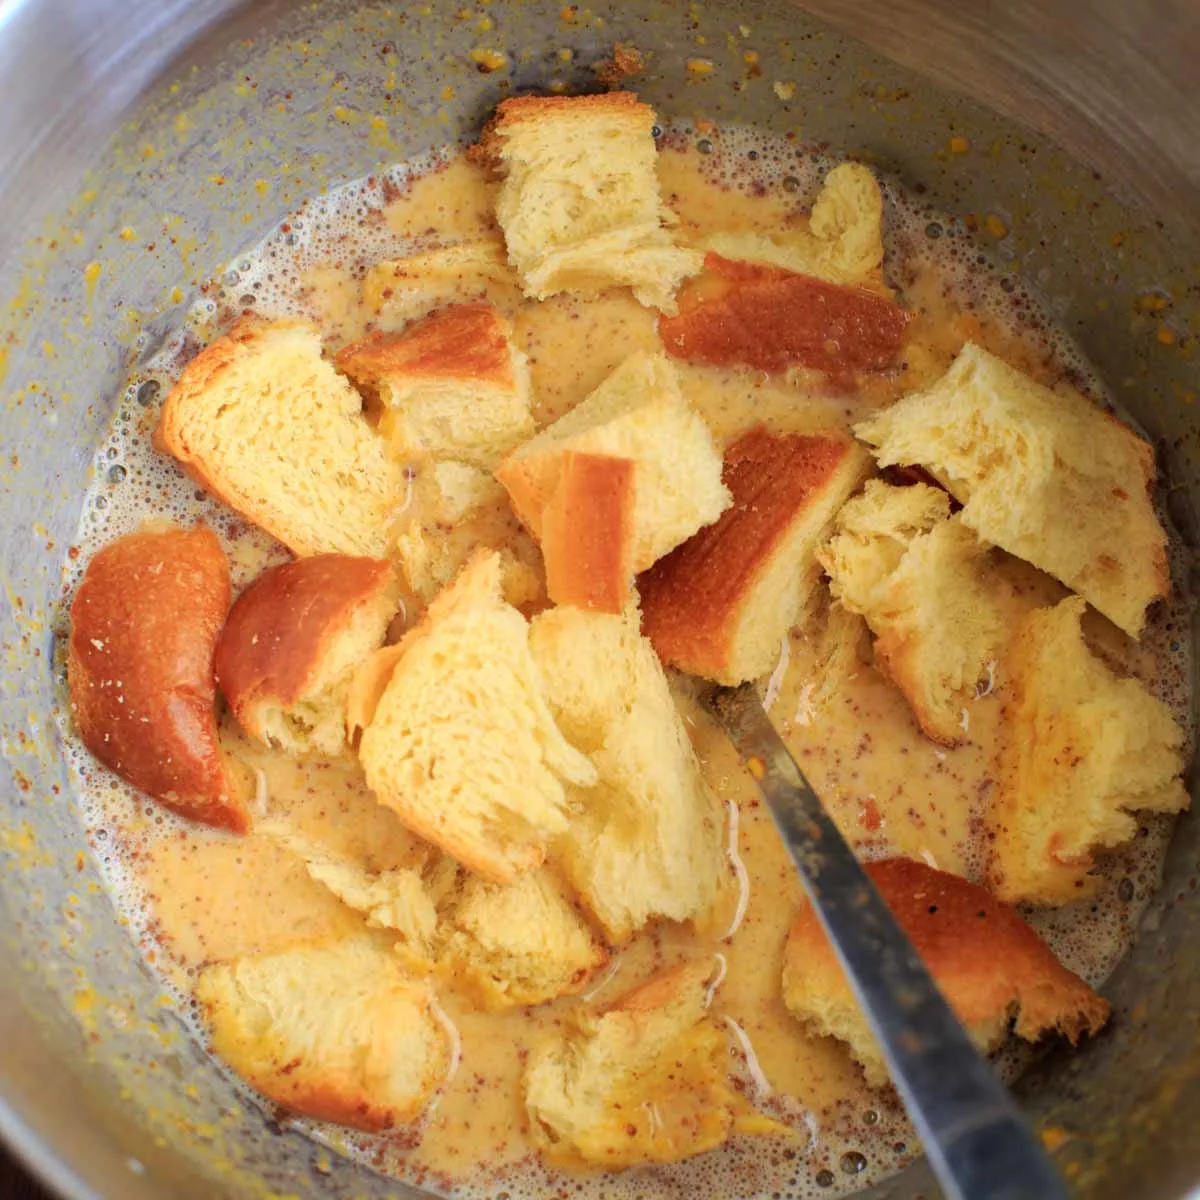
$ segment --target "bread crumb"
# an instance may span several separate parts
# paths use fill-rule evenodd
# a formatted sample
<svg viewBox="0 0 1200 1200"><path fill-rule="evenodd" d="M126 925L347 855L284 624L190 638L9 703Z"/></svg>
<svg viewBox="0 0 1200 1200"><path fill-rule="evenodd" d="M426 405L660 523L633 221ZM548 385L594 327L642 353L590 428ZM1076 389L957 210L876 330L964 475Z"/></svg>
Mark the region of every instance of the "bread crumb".
<svg viewBox="0 0 1200 1200"><path fill-rule="evenodd" d="M794 97L796 90L796 83L789 81L776 81L773 85L773 90L778 99L785 102L790 100Z"/></svg>

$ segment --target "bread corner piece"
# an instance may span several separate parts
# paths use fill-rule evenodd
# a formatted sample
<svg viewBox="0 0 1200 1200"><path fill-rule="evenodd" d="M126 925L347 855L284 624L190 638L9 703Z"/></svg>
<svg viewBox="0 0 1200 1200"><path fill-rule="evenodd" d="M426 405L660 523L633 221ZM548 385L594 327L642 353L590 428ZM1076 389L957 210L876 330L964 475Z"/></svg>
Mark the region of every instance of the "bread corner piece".
<svg viewBox="0 0 1200 1200"><path fill-rule="evenodd" d="M645 633L664 662L683 671L731 685L768 675L778 658L782 641L804 607L807 592L816 583L815 551L828 535L836 512L867 475L870 459L850 438L820 435L773 435L760 426L741 436L725 453L723 479L734 501L716 523L701 530L638 579Z"/></svg>
<svg viewBox="0 0 1200 1200"><path fill-rule="evenodd" d="M968 342L945 375L927 391L912 395L855 427L856 435L874 447L880 465L920 465L930 470L963 505L962 521L982 538L1057 577L1132 637L1141 634L1147 606L1170 590L1165 533L1154 511L1149 491L1155 475L1153 450L1137 434L1072 389L1044 387L977 345Z"/></svg>
<svg viewBox="0 0 1200 1200"><path fill-rule="evenodd" d="M505 454L535 432L531 415L528 373L523 356L510 341L510 324L488 302L450 304L395 332L377 332L341 350L335 364L380 408L380 430L399 459L437 458L458 460L489 469Z"/></svg>
<svg viewBox="0 0 1200 1200"><path fill-rule="evenodd" d="M172 527L149 528L121 537L103 547L89 563L72 604L67 653L67 677L71 711L83 742L95 757L127 782L187 818L243 834L250 827L245 794L228 775L220 752L213 673L214 648L230 603L231 587L227 560L214 532L201 524L190 530Z"/></svg>
<svg viewBox="0 0 1200 1200"><path fill-rule="evenodd" d="M244 318L189 363L165 401L156 440L210 491L301 556L329 552L384 557L389 550L393 525L405 490L400 467L389 459L383 440L362 414L362 398L323 356L319 330L308 321Z"/></svg>
<svg viewBox="0 0 1200 1200"><path fill-rule="evenodd" d="M684 921L704 917L714 904L725 865L722 811L705 781L654 648L638 633L635 613L620 617L563 606L542 613L532 621L530 643L559 726L572 743L589 754L598 774L598 786L572 793L576 810L568 826L552 843L552 857L613 941L623 941L655 917Z"/></svg>
<svg viewBox="0 0 1200 1200"><path fill-rule="evenodd" d="M635 464L632 569L639 573L705 525L712 523L728 506L731 496L721 480L721 458L708 426L683 395L674 366L664 355L638 352L623 361L601 385L572 410L508 456L496 471L524 525L545 545L544 514L562 485L565 457L569 452L627 459ZM568 476L567 502L575 484ZM620 504L612 507L610 515L620 514Z"/></svg>
<svg viewBox="0 0 1200 1200"><path fill-rule="evenodd" d="M279 953L245 957L205 968L197 986L197 995L206 1012L214 1052L261 1093L290 1111L376 1133L414 1121L452 1065L447 1030L436 1015L427 986L406 976L386 940L365 936L340 942L299 946Z"/></svg>
<svg viewBox="0 0 1200 1200"><path fill-rule="evenodd" d="M875 636L875 662L903 693L927 736L951 746L964 739L963 704L974 698L977 685L993 668L1009 636L1006 622L989 585L986 548L958 516L951 517L949 497L943 490L923 484L897 487L869 479L862 494L849 500L837 516L834 535L816 556L829 575L832 593L849 611L863 615Z"/></svg>
<svg viewBox="0 0 1200 1200"><path fill-rule="evenodd" d="M1082 1036L1096 1034L1107 1021L1111 1006L1057 961L1051 951L1013 909L964 879L904 858L870 863L866 871L973 1040L984 1053L1000 1047L1011 1026L1020 1038L1034 1042L1049 1033L1062 1034L1074 1045ZM795 919L785 946L782 982L784 1001L793 1015L817 1034L845 1041L871 1087L885 1087L889 1078L884 1057L811 904L806 902Z"/></svg>
<svg viewBox="0 0 1200 1200"><path fill-rule="evenodd" d="M573 97L518 97L501 102L480 144L503 178L495 210L506 240L509 259L521 279L526 295L539 300L564 291L589 297L608 288L629 286L642 305L672 311L674 294L681 281L701 268L702 252L677 247L666 227L670 214L660 198L656 171L655 112L629 92Z"/></svg>
<svg viewBox="0 0 1200 1200"><path fill-rule="evenodd" d="M378 649L401 602L400 586L391 564L383 560L328 553L274 566L255 579L235 601L216 646L215 665L216 679L238 723L257 740L292 755L319 754L336 757L345 747L346 701L352 677L359 665Z"/></svg>
<svg viewBox="0 0 1200 1200"><path fill-rule="evenodd" d="M613 1169L678 1161L722 1145L736 1128L755 1132L771 1123L755 1115L728 1079L726 1037L707 1012L716 972L713 958L665 971L603 1011L579 1013L573 1027L534 1048L529 1057L525 1077L525 1100L534 1134L547 1158L565 1166L591 1164Z"/></svg>
<svg viewBox="0 0 1200 1200"><path fill-rule="evenodd" d="M588 759L567 742L553 720L529 646L529 627L520 612L502 600L500 555L484 550L471 559L453 584L433 602L419 624L402 638L392 671L360 740L360 755L371 790L412 830L491 882L508 883L544 862L548 840L566 829L564 781L586 787L595 783L595 771Z"/></svg>
<svg viewBox="0 0 1200 1200"><path fill-rule="evenodd" d="M1136 811L1177 812L1187 808L1190 800L1182 782L1185 736L1166 705L1134 678L1119 678L1086 647L1081 627L1084 601L1072 596L1052 608L1036 610L1024 619L1009 653L1008 666L1014 692L1002 726L1000 789L987 817L991 842L990 886L1001 898L1014 903L1058 905L1089 896L1098 881L1089 875L1094 851L1128 842L1137 835Z"/></svg>

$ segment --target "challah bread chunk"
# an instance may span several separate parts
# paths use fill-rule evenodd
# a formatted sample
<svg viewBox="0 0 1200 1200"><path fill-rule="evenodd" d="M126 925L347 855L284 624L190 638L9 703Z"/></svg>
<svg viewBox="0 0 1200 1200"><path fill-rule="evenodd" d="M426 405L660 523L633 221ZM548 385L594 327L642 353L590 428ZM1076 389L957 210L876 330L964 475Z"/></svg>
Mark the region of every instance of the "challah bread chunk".
<svg viewBox="0 0 1200 1200"><path fill-rule="evenodd" d="M590 297L608 288L628 286L642 305L672 311L674 294L683 278L700 270L702 253L676 246L666 226L671 214L660 198L656 173L655 112L629 92L569 97L517 97L500 103L481 140L481 148L502 177L495 213L504 234L509 259L529 297L540 300L562 291Z"/></svg>
<svg viewBox="0 0 1200 1200"><path fill-rule="evenodd" d="M632 594L637 466L635 460L567 451L564 455L557 488L542 516L542 543L549 599L554 603L620 615L628 605Z"/></svg>
<svg viewBox="0 0 1200 1200"><path fill-rule="evenodd" d="M988 885L999 897L1013 903L1056 905L1087 897L1099 881L1089 874L1095 851L1128 842L1137 835L1136 811L1175 813L1188 808L1189 800L1183 781L1185 735L1166 706L1134 678L1119 678L1087 648L1081 629L1084 601L1072 596L1052 608L1035 610L1022 622L1006 660L1014 692L1002 724L1000 789L986 816L992 854Z"/></svg>
<svg viewBox="0 0 1200 1200"><path fill-rule="evenodd" d="M1169 593L1166 537L1149 497L1155 471L1153 449L1136 434L1074 390L1046 388L977 345L968 342L944 376L925 392L915 393L855 427L857 436L874 447L879 465L916 464L929 469L963 505L962 522L985 540L1055 576L1134 638L1141 634L1147 605Z"/></svg>
<svg viewBox="0 0 1200 1200"><path fill-rule="evenodd" d="M447 1032L434 1013L426 985L407 977L387 941L365 935L332 943L301 945L278 953L243 957L205 968L195 991L206 1012L214 1052L267 1098L293 1112L375 1133L411 1122L420 1114L451 1066Z"/></svg>
<svg viewBox="0 0 1200 1200"><path fill-rule="evenodd" d="M229 606L231 591L228 563L216 536L203 524L191 529L149 527L109 542L90 561L72 603L67 655L67 677L71 712L85 746L102 763L127 782L187 818L243 834L250 824L243 793L229 778L219 748L213 668L214 648Z"/></svg>
<svg viewBox="0 0 1200 1200"><path fill-rule="evenodd" d="M215 650L215 677L238 723L255 739L292 755L319 754L336 757L345 747L346 700L353 673L381 644L402 600L393 566L383 560L328 553L281 564L262 573L240 595L230 611Z"/></svg>
<svg viewBox="0 0 1200 1200"><path fill-rule="evenodd" d="M705 782L661 665L649 643L638 633L635 614L616 616L561 606L540 614L531 624L530 646L545 681L547 695L560 728L572 743L589 754L598 774L598 786L571 795L577 810L552 845L552 857L613 941L623 941L656 916L681 921L702 917L715 901L724 865L723 817L717 800Z"/></svg>
<svg viewBox="0 0 1200 1200"><path fill-rule="evenodd" d="M190 362L165 400L155 442L175 457L205 488L301 556L327 552L386 558L391 545L393 525L405 491L401 467L387 455L385 442L362 414L362 398L323 356L319 332L309 321L243 318Z"/></svg>
<svg viewBox="0 0 1200 1200"><path fill-rule="evenodd" d="M966 880L905 858L868 863L866 871L976 1045L985 1053L1000 1047L1011 1027L1020 1038L1033 1042L1055 1032L1074 1044L1084 1035L1095 1035L1108 1020L1110 1005L1057 961L1051 951L1012 908ZM889 1081L885 1059L811 904L805 902L792 925L785 947L782 983L784 1001L791 1013L814 1033L845 1041L870 1087L885 1087Z"/></svg>
<svg viewBox="0 0 1200 1200"><path fill-rule="evenodd" d="M722 232L709 235L702 242L703 248L730 260L758 262L839 284L883 290L883 197L872 170L859 163L843 163L833 168L824 179L806 229L769 235L749 232Z"/></svg>
<svg viewBox="0 0 1200 1200"><path fill-rule="evenodd" d="M381 261L367 270L361 286L360 297L362 308L375 327L383 331L397 330L437 309L456 302L485 301L510 317L521 300L520 284L508 264L502 238L497 237L457 243L398 259Z"/></svg>
<svg viewBox="0 0 1200 1200"><path fill-rule="evenodd" d="M706 423L681 393L675 367L661 354L638 352L623 361L601 385L571 411L518 448L497 469L496 476L508 492L516 513L535 537L542 539L544 514L560 485L565 455L569 452L624 458L635 463L633 570L639 573L705 525L715 521L729 504L729 493L721 481L721 457Z"/></svg>
<svg viewBox="0 0 1200 1200"><path fill-rule="evenodd" d="M740 437L726 452L723 477L734 501L716 523L701 530L639 578L644 631L663 661L683 671L731 685L767 675L778 659L781 642L800 615L817 580L815 551L828 535L836 512L866 476L870 458L850 439L836 436L774 435L759 426Z"/></svg>
<svg viewBox="0 0 1200 1200"><path fill-rule="evenodd" d="M427 457L457 460L490 469L509 451L533 434L528 373L523 354L510 342L510 324L487 302L446 305L397 332L376 332L338 352L335 363L380 409L379 428L397 458L409 460Z"/></svg>
<svg viewBox="0 0 1200 1200"><path fill-rule="evenodd" d="M712 958L667 970L600 1012L578 1010L567 1028L531 1051L524 1076L525 1102L535 1138L548 1160L565 1166L593 1164L612 1169L678 1161L720 1146L735 1130L759 1133L778 1126L753 1112L728 1079L726 1035L707 1013L717 965Z"/></svg>
<svg viewBox="0 0 1200 1200"><path fill-rule="evenodd" d="M410 829L491 882L508 883L544 862L548 840L568 828L564 782L587 788L596 782L596 771L586 757L568 743L554 722L529 645L529 628L524 616L502 599L500 557L484 550L471 559L453 584L432 603L419 624L403 636L394 666L361 738L359 751L369 787Z"/></svg>
<svg viewBox="0 0 1200 1200"><path fill-rule="evenodd" d="M995 596L996 583L988 570L987 549L957 516L949 516L949 498L944 491L921 484L899 487L870 479L861 495L850 500L838 514L834 536L816 555L829 576L832 593L849 611L863 615L874 635L877 667L905 694L923 731L936 741L953 746L964 738L963 704L975 696L977 686L994 668L1010 633Z"/></svg>

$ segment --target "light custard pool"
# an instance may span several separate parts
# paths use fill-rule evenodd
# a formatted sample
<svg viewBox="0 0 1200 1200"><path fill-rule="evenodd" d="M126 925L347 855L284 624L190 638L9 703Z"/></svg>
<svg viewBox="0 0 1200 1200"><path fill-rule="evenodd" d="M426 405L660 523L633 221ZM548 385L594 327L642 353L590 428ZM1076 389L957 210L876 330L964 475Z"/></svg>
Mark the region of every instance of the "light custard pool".
<svg viewBox="0 0 1200 1200"><path fill-rule="evenodd" d="M781 954L802 892L772 823L731 748L679 689L679 703L709 783L727 807L729 860L720 902L701 928L655 924L618 949L582 995L527 1010L480 1014L449 992L440 998L462 1041L458 1064L419 1126L376 1137L294 1120L326 1143L397 1177L460 1196L830 1197L893 1173L919 1150L893 1093L869 1091L841 1045L807 1036L785 1010L780 994ZM315 317L331 352L365 332L358 282L371 263L492 231L492 184L465 158L446 152L313 198L212 283L190 318L131 381L97 459L70 570L84 566L99 546L152 516L210 523L226 545L236 590L287 552L202 491L149 444L161 400L186 360L241 312ZM713 1011L729 1032L730 1070L753 1101L791 1127L789 1136L743 1138L689 1162L622 1173L555 1174L538 1162L523 1111L520 1082L526 1052L578 1004L604 1004L666 965L719 954L726 968ZM904 855L977 879L983 856L981 818L993 790L997 725L1008 695L1002 669L963 710L964 745L947 750L922 737L902 696L872 668L868 649L831 655L817 618L814 634L790 636L764 689L773 719L847 837L864 858ZM191 1006L191 982L204 962L357 931L363 920L310 878L300 860L267 835L236 838L183 822L114 780L64 731L80 788L88 838L139 948L204 1037ZM815 381L678 363L684 389L722 445L759 421L780 433L837 428L941 374L968 336L1049 384L1069 381L1103 402L1103 388L1031 292L984 257L962 229L887 182L888 281L916 317L902 369L848 392L826 394ZM681 126L663 133L659 170L663 193L688 233L802 225L828 161L742 128L705 136ZM415 839L368 792L356 760L295 762L250 742L225 717L224 747L256 777L260 803L313 840L376 871L410 864L418 855ZM536 421L549 424L583 398L631 351L659 346L655 315L621 291L588 302L565 296L519 307L513 334L530 363ZM1106 858L1096 898L1031 918L1061 960L1093 986L1100 986L1130 941L1141 908L1157 886L1171 821L1145 820L1135 843ZM1092 644L1109 662L1144 679L1187 722L1187 624L1169 604L1158 608L1140 645L1089 614ZM1065 594L1048 576L1007 559L1004 602L1019 611ZM1019 1070L1023 1054L1008 1051L1006 1070ZM243 1089L239 1103L267 1105Z"/></svg>

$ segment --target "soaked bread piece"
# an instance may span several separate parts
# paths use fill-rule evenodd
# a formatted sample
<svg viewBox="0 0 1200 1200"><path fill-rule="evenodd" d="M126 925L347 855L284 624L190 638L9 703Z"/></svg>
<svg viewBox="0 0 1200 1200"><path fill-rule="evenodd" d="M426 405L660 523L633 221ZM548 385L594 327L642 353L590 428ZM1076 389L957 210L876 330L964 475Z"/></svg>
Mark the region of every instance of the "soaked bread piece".
<svg viewBox="0 0 1200 1200"><path fill-rule="evenodd" d="M234 603L216 646L215 671L218 683L240 725L256 739L293 755L316 753L334 757L345 747L346 702L351 679L358 666L383 643L386 631L401 602L400 586L391 565L383 560L332 554L314 556L270 568L253 581Z"/></svg>
<svg viewBox="0 0 1200 1200"><path fill-rule="evenodd" d="M590 761L563 738L548 707L540 674L529 650L529 626L519 611L504 602L501 592L501 563L497 553L482 551L470 560L456 581L433 602L419 624L402 638L394 665L361 738L360 753L368 784L380 802L394 811L409 828L491 882L508 883L545 861L547 841L567 829L565 782L588 788L597 777Z"/></svg>
<svg viewBox="0 0 1200 1200"><path fill-rule="evenodd" d="M600 1013L579 1009L566 1030L531 1051L525 1075L525 1101L536 1140L547 1158L563 1165L599 1164L609 1169L678 1161L721 1145L737 1128L752 1133L775 1125L755 1115L728 1079L728 1050L723 1032L707 1014L716 969L713 958L665 971Z"/></svg>
<svg viewBox="0 0 1200 1200"><path fill-rule="evenodd" d="M221 758L215 714L214 647L229 606L231 590L228 566L217 537L204 525L192 529L148 528L108 543L90 562L73 600L66 668L71 711L83 742L95 757L126 781L189 819L243 833L249 823L242 791L232 784Z"/></svg>
<svg viewBox="0 0 1200 1200"><path fill-rule="evenodd" d="M665 351L673 357L692 362L721 366L737 365L774 373L795 367L819 370L840 381L860 372L879 372L896 365L902 348L909 315L889 300L865 289L846 286L758 262L735 261L709 251L705 258L703 272L680 290L677 314L659 318L659 334Z"/></svg>
<svg viewBox="0 0 1200 1200"><path fill-rule="evenodd" d="M1085 602L1074 596L1052 608L1031 612L1020 626L1007 660L1014 691L1001 731L1000 791L986 818L991 838L990 887L1009 902L1058 905L1088 896L1098 882L1089 875L1094 851L1128 842L1137 834L1136 811L1177 812L1187 808L1190 800L1182 781L1185 736L1167 707L1134 678L1119 678L1087 648L1080 626Z"/></svg>
<svg viewBox="0 0 1200 1200"><path fill-rule="evenodd" d="M665 356L636 352L619 365L597 389L571 411L514 451L495 473L510 495L514 509L535 537L542 538L544 514L560 485L565 454L572 452L629 459L637 465L633 514L634 536L632 568L639 573L705 525L715 520L729 504L729 493L721 481L721 458L708 426L682 394L675 369Z"/></svg>
<svg viewBox="0 0 1200 1200"><path fill-rule="evenodd" d="M451 1059L446 1030L434 1013L427 985L407 977L387 941L364 936L331 943L298 946L276 954L243 957L205 968L195 988L211 1030L213 1050L255 1088L287 1110L375 1133L415 1120L449 1069Z"/></svg>
<svg viewBox="0 0 1200 1200"><path fill-rule="evenodd" d="M1018 1036L1032 1042L1051 1032L1063 1035L1073 1044L1082 1036L1096 1034L1108 1020L1110 1005L1061 964L1013 909L964 879L903 858L867 864L866 871L973 1040L985 1053L1000 1046L1011 1025ZM813 1032L845 1041L871 1087L885 1087L889 1078L884 1058L811 904L805 903L792 925L784 951L783 996L789 1010Z"/></svg>
<svg viewBox="0 0 1200 1200"><path fill-rule="evenodd" d="M363 416L361 396L323 357L319 331L307 321L244 318L190 362L167 397L155 439L158 445L176 457L195 478L218 497L301 556L333 552L384 558L391 546L393 523L405 491L401 468L388 458L384 441Z"/></svg>
<svg viewBox="0 0 1200 1200"><path fill-rule="evenodd" d="M925 392L913 394L854 428L857 436L874 447L880 465L915 464L929 469L963 505L962 521L981 537L1058 578L1131 636L1140 635L1147 606L1169 592L1165 536L1148 494L1155 474L1153 450L1138 435L1073 390L1046 388L973 343L967 344L944 376Z"/></svg>
<svg viewBox="0 0 1200 1200"><path fill-rule="evenodd" d="M576 811L552 847L552 856L613 941L623 941L656 916L681 921L704 916L714 903L724 864L721 809L703 777L660 664L650 644L638 634L635 614L619 617L571 608L556 608L539 615L531 624L530 647L544 678L551 707L563 733L590 756L598 774L598 786L571 792Z"/></svg>
<svg viewBox="0 0 1200 1200"><path fill-rule="evenodd" d="M770 673L784 637L803 611L810 591L816 584L815 550L826 539L835 514L867 473L870 458L848 438L829 436L773 435L760 426L741 436L725 454L723 479L734 501L716 523L703 529L639 578L645 633L664 662L686 672L731 685Z"/></svg>
<svg viewBox="0 0 1200 1200"><path fill-rule="evenodd" d="M523 355L511 344L509 323L489 303L450 304L395 333L376 332L338 352L336 364L380 409L379 428L398 459L430 457L457 460L488 468L535 431L531 415L528 373Z"/></svg>
<svg viewBox="0 0 1200 1200"><path fill-rule="evenodd" d="M949 517L949 496L943 491L920 483L899 488L871 479L860 496L849 501L838 515L833 538L816 555L830 577L832 593L850 611L863 615L874 634L876 665L904 692L925 734L948 746L964 738L963 706L994 666L1010 634L994 595L999 583L988 570L987 549L957 516Z"/></svg>
<svg viewBox="0 0 1200 1200"><path fill-rule="evenodd" d="M643 305L673 311L673 296L682 279L700 269L702 253L676 246L666 226L670 215L659 194L656 170L655 113L629 92L571 97L519 97L500 102L479 147L503 177L495 211L506 240L509 261L518 273L527 296L540 300L562 291L590 297L607 288L629 286Z"/></svg>
<svg viewBox="0 0 1200 1200"><path fill-rule="evenodd" d="M883 198L873 172L861 163L842 163L831 170L825 178L813 208L808 229L767 234L742 232L714 233L703 240L703 248L728 260L757 262L839 284L867 288L887 294L882 281L883 247Z"/></svg>

